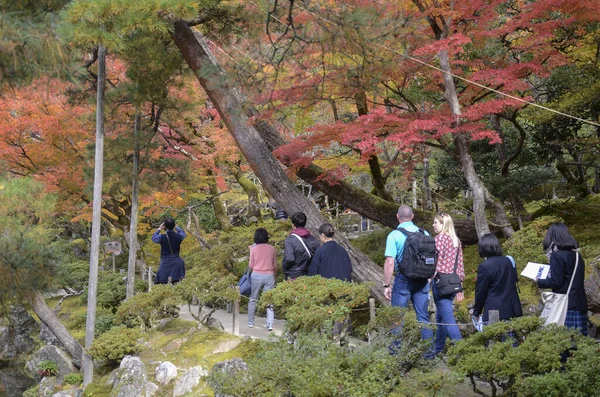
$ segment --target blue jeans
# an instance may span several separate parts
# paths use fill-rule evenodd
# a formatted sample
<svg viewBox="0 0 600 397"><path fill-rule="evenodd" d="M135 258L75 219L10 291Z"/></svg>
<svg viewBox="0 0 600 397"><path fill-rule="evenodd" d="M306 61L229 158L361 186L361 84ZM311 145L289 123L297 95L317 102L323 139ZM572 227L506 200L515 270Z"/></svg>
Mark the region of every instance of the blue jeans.
<svg viewBox="0 0 600 397"><path fill-rule="evenodd" d="M432 282L431 285L433 297L436 307L436 319L437 327L435 335L434 348L434 352L438 353L444 350L447 336L449 336L451 340L461 340L462 338L460 331L455 321L452 304L456 294L440 297L435 282Z"/></svg>
<svg viewBox="0 0 600 397"><path fill-rule="evenodd" d="M392 290L392 296L391 305L404 308L408 307L409 300L412 303L416 313L417 319L421 324L426 324L427 326L421 328L421 338L424 340L433 339L433 332L428 325L430 325L428 308L429 298L429 284L426 280L418 280L410 279L399 272L395 278Z"/></svg>
<svg viewBox="0 0 600 397"><path fill-rule="evenodd" d="M248 325L254 325L254 320L256 308L256 302L257 302L261 291L267 291L274 288L275 284L275 278L273 274L262 274L253 272L251 275L251 293L248 308ZM266 312L267 315L266 322L267 329L273 327L274 315L273 305L268 305Z"/></svg>

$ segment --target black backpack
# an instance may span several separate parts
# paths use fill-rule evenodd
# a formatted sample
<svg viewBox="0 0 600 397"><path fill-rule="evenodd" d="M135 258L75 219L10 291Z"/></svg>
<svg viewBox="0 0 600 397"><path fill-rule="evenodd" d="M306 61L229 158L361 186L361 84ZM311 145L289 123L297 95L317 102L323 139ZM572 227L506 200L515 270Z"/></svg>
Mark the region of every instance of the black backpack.
<svg viewBox="0 0 600 397"><path fill-rule="evenodd" d="M438 253L436 249L434 238L425 234L424 230L420 229L416 232L410 232L403 228L396 229L403 233L406 237L401 260L398 261L398 270L408 278L415 279L427 279L432 277L435 272L438 259Z"/></svg>

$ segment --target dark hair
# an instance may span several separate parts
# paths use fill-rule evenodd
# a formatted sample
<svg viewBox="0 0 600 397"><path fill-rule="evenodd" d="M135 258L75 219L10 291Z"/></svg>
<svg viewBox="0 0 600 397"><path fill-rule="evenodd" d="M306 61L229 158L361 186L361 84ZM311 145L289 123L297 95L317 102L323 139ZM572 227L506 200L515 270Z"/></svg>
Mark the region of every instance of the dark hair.
<svg viewBox="0 0 600 397"><path fill-rule="evenodd" d="M567 227L564 223L560 222L556 222L551 224L546 234L543 242L543 246L544 250L548 250L551 246L556 246L560 250L571 250L579 248L578 243L570 233Z"/></svg>
<svg viewBox="0 0 600 397"><path fill-rule="evenodd" d="M479 256L483 258L486 257L498 256L502 256L503 254L499 241L495 235L491 234L484 234L479 240L478 244L478 248Z"/></svg>
<svg viewBox="0 0 600 397"><path fill-rule="evenodd" d="M254 234L254 242L257 244L263 244L268 242L269 238L268 231L264 228L257 228Z"/></svg>
<svg viewBox="0 0 600 397"><path fill-rule="evenodd" d="M175 226L175 221L174 219L169 217L164 221L164 225L166 229L171 230L173 230Z"/></svg>
<svg viewBox="0 0 600 397"><path fill-rule="evenodd" d="M302 212L296 212L292 215L291 219L293 225L297 227L304 227L306 224L307 219L305 214Z"/></svg>
<svg viewBox="0 0 600 397"><path fill-rule="evenodd" d="M334 233L335 233L334 228L331 224L327 223L320 225L318 232L319 231L320 234L324 234L325 236L329 238L333 237Z"/></svg>

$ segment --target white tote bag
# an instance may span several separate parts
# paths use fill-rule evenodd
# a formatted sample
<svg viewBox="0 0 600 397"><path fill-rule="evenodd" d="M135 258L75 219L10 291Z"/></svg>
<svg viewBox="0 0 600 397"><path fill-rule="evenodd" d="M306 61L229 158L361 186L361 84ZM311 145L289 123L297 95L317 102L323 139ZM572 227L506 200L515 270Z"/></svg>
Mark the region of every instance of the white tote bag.
<svg viewBox="0 0 600 397"><path fill-rule="evenodd" d="M540 317L545 319L545 326L554 323L560 326L564 325L568 308L568 297L577 269L579 257L579 253L576 251L576 262L572 276L566 294L562 294L551 292L542 292L542 298L544 307Z"/></svg>

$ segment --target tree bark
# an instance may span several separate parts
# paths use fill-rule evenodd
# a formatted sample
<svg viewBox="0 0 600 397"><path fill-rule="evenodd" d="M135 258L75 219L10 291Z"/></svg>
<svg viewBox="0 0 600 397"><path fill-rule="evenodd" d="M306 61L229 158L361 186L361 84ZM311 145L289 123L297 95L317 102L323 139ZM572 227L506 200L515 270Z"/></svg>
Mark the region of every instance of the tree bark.
<svg viewBox="0 0 600 397"><path fill-rule="evenodd" d="M213 209L217 220L222 230L229 231L233 229L233 227L227 215L227 211L223 203L220 198L220 194L219 190L217 186L216 179L212 171L209 171L208 182L210 193L213 197L212 202Z"/></svg>
<svg viewBox="0 0 600 397"><path fill-rule="evenodd" d="M92 218L92 238L90 252L90 268L88 286L88 298L86 322L86 332L85 345L86 351L90 349L94 340L96 313L96 303L100 238L102 199L103 171L104 127L104 93L106 76L105 72L106 66L106 49L101 43L98 47L98 73L97 96L96 123L96 139L94 171L93 211ZM94 368L93 359L87 354L83 354L83 360L82 369L84 373L84 387L93 381L93 372Z"/></svg>
<svg viewBox="0 0 600 397"><path fill-rule="evenodd" d="M234 176L239 185L240 185L248 197L248 206L249 204L248 213L249 216L254 216L260 219L261 215L260 207L259 190L257 186L248 178L244 174L239 168L234 166L235 167L233 171Z"/></svg>
<svg viewBox="0 0 600 397"><path fill-rule="evenodd" d="M45 324L62 344L73 359L74 366L81 367L84 349L69 332L56 316L54 312L48 307L41 293L35 292L28 296L28 300L33 310L41 321Z"/></svg>
<svg viewBox="0 0 600 397"><path fill-rule="evenodd" d="M126 292L126 300L133 297L135 290L134 286L137 251L138 246L137 241L138 212L139 192L139 170L140 148L139 141L141 121L141 110L138 104L135 111L134 132L133 136L134 140L133 164L132 185L131 208L129 240L129 245L128 266Z"/></svg>
<svg viewBox="0 0 600 397"><path fill-rule="evenodd" d="M302 210L308 217L307 226L314 229L327 222L315 206L308 201L290 180L246 115L244 109L244 102L230 82L210 52L199 32L194 33L184 21L178 21L174 23L175 30L173 36L174 42L181 52L221 116L241 151L268 193L290 214ZM346 238L339 236L338 242L347 249L353 263L353 278L364 282L373 281L371 293L381 301L385 302L381 285L383 278L383 270L361 252L353 247Z"/></svg>
<svg viewBox="0 0 600 397"><path fill-rule="evenodd" d="M423 160L423 172L422 187L424 200L424 209L428 210L432 210L433 208L431 189L429 181L429 160L426 156Z"/></svg>

